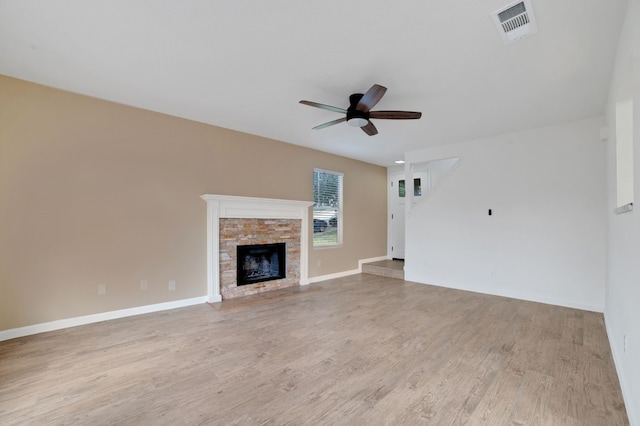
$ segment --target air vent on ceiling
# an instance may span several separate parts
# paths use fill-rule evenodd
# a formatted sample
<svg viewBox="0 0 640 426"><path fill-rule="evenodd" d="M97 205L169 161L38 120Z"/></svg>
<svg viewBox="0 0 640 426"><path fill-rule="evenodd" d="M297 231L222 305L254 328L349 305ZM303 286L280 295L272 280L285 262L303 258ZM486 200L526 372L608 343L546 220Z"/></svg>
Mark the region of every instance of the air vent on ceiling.
<svg viewBox="0 0 640 426"><path fill-rule="evenodd" d="M524 0L512 3L492 13L491 16L504 43L507 44L528 35L538 31L535 18L530 0Z"/></svg>

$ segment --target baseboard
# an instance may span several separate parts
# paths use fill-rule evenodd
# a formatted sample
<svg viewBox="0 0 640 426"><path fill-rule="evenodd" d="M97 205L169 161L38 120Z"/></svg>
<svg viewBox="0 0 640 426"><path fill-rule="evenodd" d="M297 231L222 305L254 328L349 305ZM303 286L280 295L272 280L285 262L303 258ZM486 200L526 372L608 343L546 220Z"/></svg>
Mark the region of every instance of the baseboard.
<svg viewBox="0 0 640 426"><path fill-rule="evenodd" d="M207 296L179 300L113 311L59 320L0 331L0 341L37 334L45 332L94 323L108 320L161 311L190 306L207 302Z"/></svg>
<svg viewBox="0 0 640 426"><path fill-rule="evenodd" d="M379 257L364 259L359 260L359 272L362 272L362 265L365 263L377 262L378 261L386 260L391 259L387 256L381 256Z"/></svg>
<svg viewBox="0 0 640 426"><path fill-rule="evenodd" d="M315 283L331 279L334 279L348 276L357 274L362 272L362 264L367 263L389 259L387 256L382 256L380 257L371 258L365 259L361 259L358 261L359 267L356 269L345 271L337 273L324 275L321 276L311 277L308 280L308 284Z"/></svg>
<svg viewBox="0 0 640 426"><path fill-rule="evenodd" d="M344 277L357 274L361 272L361 270L355 269L353 270L345 271L337 273L324 275L321 276L311 277L308 280L309 284L315 283L328 280L333 279Z"/></svg>
<svg viewBox="0 0 640 426"><path fill-rule="evenodd" d="M552 298L537 297L533 297L516 293L511 293L503 291L493 291L485 289L462 285L437 283L420 281L413 279L415 277L405 277L405 280L421 284L430 285L482 294L497 296L532 302L545 304L564 307L600 313L603 313L603 308L599 306Z"/></svg>
<svg viewBox="0 0 640 426"><path fill-rule="evenodd" d="M615 334L610 330L606 312L605 311L604 316L605 329L607 333L607 337L612 355L613 360L620 385L623 398L629 419L631 425L635 425L635 408L631 403L630 393L626 385L620 366L620 359L619 352L612 337Z"/></svg>

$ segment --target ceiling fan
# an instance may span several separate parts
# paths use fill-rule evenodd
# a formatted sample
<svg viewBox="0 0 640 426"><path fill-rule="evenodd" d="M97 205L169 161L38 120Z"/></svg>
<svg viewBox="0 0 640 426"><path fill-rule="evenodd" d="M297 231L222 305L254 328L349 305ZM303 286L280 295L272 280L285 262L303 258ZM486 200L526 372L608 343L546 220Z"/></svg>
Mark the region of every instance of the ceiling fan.
<svg viewBox="0 0 640 426"><path fill-rule="evenodd" d="M349 96L350 106L346 109L341 108L304 100L298 101L302 104L318 108L345 114L346 116L314 127L313 129L318 130L346 121L352 126L359 127L370 136L376 135L379 132L369 119L393 119L397 120L416 119L421 118L421 112L399 111L370 111L380 100L384 95L388 88L375 84L364 94L358 93Z"/></svg>

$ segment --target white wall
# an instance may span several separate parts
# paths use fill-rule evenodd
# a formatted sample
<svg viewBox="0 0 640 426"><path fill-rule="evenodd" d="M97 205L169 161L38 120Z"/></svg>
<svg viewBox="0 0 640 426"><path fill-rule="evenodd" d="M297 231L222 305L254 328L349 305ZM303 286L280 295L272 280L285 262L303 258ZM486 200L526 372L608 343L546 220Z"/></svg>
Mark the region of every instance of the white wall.
<svg viewBox="0 0 640 426"><path fill-rule="evenodd" d="M437 187L440 181L451 169L457 162L458 158L448 158L446 159L437 160L416 164L412 164L413 173L413 177L419 177L426 175L419 173L424 171L429 180L429 188L423 188L423 195L427 195L429 189Z"/></svg>
<svg viewBox="0 0 640 426"><path fill-rule="evenodd" d="M640 425L640 208L638 204L640 200L640 119L639 108L634 108L634 133L633 138L634 172L634 211L617 215L613 213L616 202L616 164L615 105L619 90L631 61L633 61L633 97L634 105L640 105L640 62L638 58L640 54L640 0L631 0L619 43L616 62L607 107L607 123L609 131L608 150L608 201L607 205L608 219L608 268L606 292L605 322L629 417L632 425ZM627 353L624 352L624 338L625 334L627 339Z"/></svg>
<svg viewBox="0 0 640 426"><path fill-rule="evenodd" d="M405 158L408 162L415 163L449 157L459 157L458 166L425 201L414 207L407 217L405 276L407 280L597 311L604 310L606 266L606 146L600 139L600 130L604 123L603 117L459 144L408 153Z"/></svg>
<svg viewBox="0 0 640 426"><path fill-rule="evenodd" d="M408 167L398 166L388 168L388 231L388 258L404 258L405 236L405 218L408 212L405 200L410 200L414 205L423 203L438 186L444 178L458 162L457 158L442 159L412 164ZM405 198L399 198L397 184L392 185L393 180L404 179L407 184ZM414 198L412 186L414 178L422 178L422 195Z"/></svg>

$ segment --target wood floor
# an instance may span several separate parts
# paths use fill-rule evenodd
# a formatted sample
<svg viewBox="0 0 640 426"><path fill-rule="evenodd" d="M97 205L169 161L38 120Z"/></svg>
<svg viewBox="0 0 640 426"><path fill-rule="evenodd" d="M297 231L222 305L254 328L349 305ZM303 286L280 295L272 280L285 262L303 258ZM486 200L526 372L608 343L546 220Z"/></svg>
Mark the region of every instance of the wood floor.
<svg viewBox="0 0 640 426"><path fill-rule="evenodd" d="M396 279L361 274L291 290L285 290L213 305L208 304L138 316L0 342L0 425L41 425L58 424L179 425L207 424L220 425L417 425L623 425L628 424L601 314L411 283Z"/></svg>

